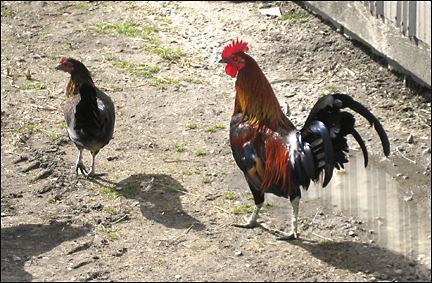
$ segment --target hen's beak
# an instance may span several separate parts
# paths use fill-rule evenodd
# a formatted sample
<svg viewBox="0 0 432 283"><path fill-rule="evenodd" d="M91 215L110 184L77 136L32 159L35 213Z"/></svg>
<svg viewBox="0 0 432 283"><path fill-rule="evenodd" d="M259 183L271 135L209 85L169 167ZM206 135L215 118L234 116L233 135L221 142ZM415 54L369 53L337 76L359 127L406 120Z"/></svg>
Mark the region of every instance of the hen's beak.
<svg viewBox="0 0 432 283"><path fill-rule="evenodd" d="M228 62L225 58L221 58L223 59L219 60L219 63L228 63Z"/></svg>
<svg viewBox="0 0 432 283"><path fill-rule="evenodd" d="M63 64L59 64L54 68L57 70L63 70L62 65Z"/></svg>

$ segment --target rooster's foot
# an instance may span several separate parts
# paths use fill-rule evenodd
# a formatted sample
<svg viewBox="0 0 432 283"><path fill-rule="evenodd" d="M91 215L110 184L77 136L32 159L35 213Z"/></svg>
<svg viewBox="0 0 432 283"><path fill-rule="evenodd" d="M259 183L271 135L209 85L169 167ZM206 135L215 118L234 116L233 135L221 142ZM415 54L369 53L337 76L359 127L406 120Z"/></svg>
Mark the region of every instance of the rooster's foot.
<svg viewBox="0 0 432 283"><path fill-rule="evenodd" d="M252 216L251 219L247 219L245 216L245 221L246 219L247 223L241 224L233 224L233 226L243 228L252 228L260 226L260 224L255 220L257 219L252 219Z"/></svg>
<svg viewBox="0 0 432 283"><path fill-rule="evenodd" d="M290 232L289 234L285 233L282 232L277 230L272 230L279 233L283 235L282 237L277 238L277 240L289 240L298 239L298 233Z"/></svg>

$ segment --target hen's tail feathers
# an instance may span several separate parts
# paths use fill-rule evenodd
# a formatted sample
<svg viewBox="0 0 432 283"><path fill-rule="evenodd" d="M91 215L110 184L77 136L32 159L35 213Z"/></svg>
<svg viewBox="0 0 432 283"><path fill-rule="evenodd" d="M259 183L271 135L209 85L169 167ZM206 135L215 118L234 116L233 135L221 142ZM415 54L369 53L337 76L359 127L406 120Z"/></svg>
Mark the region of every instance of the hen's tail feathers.
<svg viewBox="0 0 432 283"><path fill-rule="evenodd" d="M377 118L368 110L365 107L348 96L343 94L326 95L319 99L311 111L306 122L297 137L298 142L300 147L296 154L293 164L294 173L297 180L303 187L308 188L310 180L319 181L322 171L325 177L321 181L324 188L332 178L333 168L343 168L343 164L348 162L346 154L349 150L346 137L349 133L352 135L360 146L364 157L366 167L368 163L368 154L365 143L358 132L354 129L355 119L353 115L340 110L348 107L366 118L376 130L381 140L385 155L388 156L390 152L390 145L386 133Z"/></svg>

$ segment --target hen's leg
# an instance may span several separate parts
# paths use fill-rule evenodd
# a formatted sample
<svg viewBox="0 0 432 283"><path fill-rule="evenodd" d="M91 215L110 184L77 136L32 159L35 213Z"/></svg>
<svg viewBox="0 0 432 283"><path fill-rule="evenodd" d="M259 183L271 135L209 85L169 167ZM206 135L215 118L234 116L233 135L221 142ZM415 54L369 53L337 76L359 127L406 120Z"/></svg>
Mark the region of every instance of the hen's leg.
<svg viewBox="0 0 432 283"><path fill-rule="evenodd" d="M85 168L85 167L82 162L82 156L83 148L78 148L79 150L78 159L76 163L76 172L77 176L78 174L79 169L80 171L83 175L87 177L88 174Z"/></svg>
<svg viewBox="0 0 432 283"><path fill-rule="evenodd" d="M91 169L87 176L88 177L94 176L96 175L95 170L95 158L99 151L99 150L95 151L92 151L91 154L92 159L91 164Z"/></svg>

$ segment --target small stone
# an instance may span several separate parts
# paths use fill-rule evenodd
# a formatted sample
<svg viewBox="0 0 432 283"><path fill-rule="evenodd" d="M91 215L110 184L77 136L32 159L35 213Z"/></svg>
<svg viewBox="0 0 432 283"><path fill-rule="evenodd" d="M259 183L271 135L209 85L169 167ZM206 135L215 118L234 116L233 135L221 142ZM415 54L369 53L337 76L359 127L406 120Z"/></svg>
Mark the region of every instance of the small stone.
<svg viewBox="0 0 432 283"><path fill-rule="evenodd" d="M414 143L414 139L413 135L410 135L407 139L407 141L406 142L410 144Z"/></svg>
<svg viewBox="0 0 432 283"><path fill-rule="evenodd" d="M242 256L243 255L241 251L238 251L234 253L236 254L234 255L238 256Z"/></svg>
<svg viewBox="0 0 432 283"><path fill-rule="evenodd" d="M354 237L358 235L354 232L354 231L350 231L349 230L348 235Z"/></svg>
<svg viewBox="0 0 432 283"><path fill-rule="evenodd" d="M90 206L91 209L98 210L102 208L102 204L98 202L95 203Z"/></svg>
<svg viewBox="0 0 432 283"><path fill-rule="evenodd" d="M396 274L400 276L402 276L404 273L405 272L401 269L399 269L395 271Z"/></svg>

